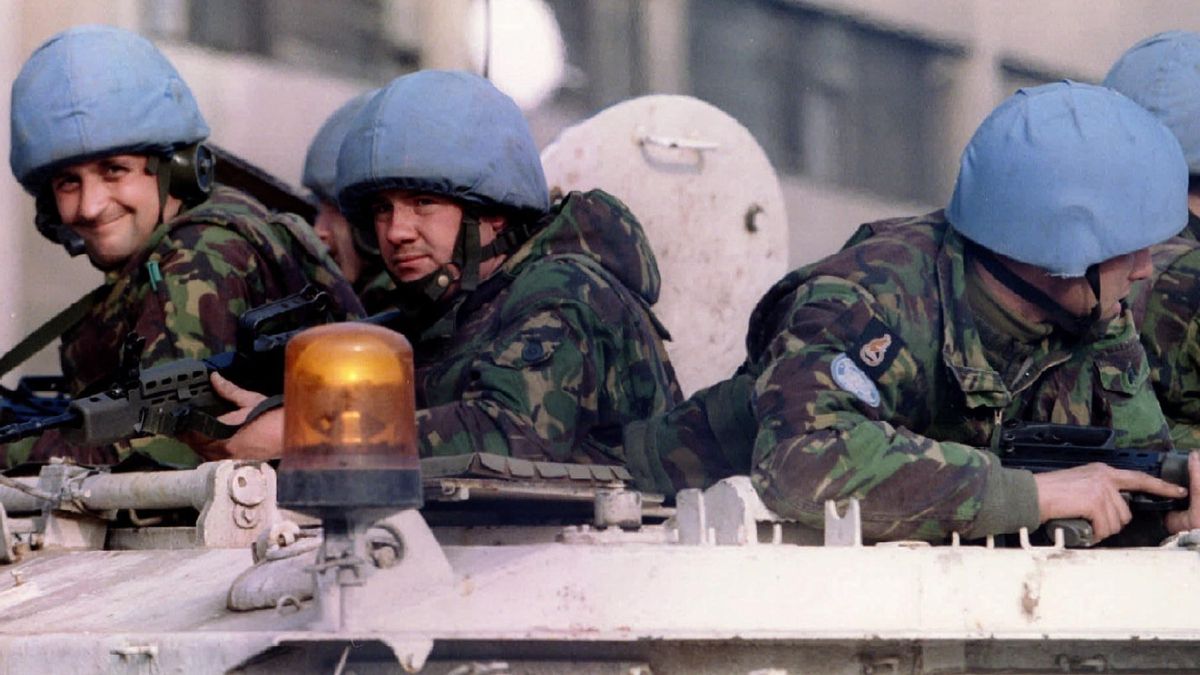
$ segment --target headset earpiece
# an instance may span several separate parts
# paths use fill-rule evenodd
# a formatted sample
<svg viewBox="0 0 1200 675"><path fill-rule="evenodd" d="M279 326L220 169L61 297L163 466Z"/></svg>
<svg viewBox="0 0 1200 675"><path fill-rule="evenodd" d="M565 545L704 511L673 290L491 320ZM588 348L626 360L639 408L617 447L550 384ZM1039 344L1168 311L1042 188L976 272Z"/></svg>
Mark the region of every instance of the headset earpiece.
<svg viewBox="0 0 1200 675"><path fill-rule="evenodd" d="M52 242L63 246L71 257L75 257L85 252L85 245L82 238L62 223L52 192L48 188L36 197L35 226L40 234Z"/></svg>
<svg viewBox="0 0 1200 675"><path fill-rule="evenodd" d="M211 193L214 181L215 159L211 150L201 142L174 150L168 159L165 168L167 172L167 190L169 194L181 200L186 207L191 207L204 201Z"/></svg>

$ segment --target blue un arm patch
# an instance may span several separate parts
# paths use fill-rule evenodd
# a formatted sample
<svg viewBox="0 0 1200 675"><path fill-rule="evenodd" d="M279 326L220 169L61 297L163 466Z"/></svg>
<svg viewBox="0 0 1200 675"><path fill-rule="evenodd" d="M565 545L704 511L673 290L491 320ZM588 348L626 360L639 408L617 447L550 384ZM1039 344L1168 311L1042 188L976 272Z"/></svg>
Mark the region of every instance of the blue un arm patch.
<svg viewBox="0 0 1200 675"><path fill-rule="evenodd" d="M837 355L831 364L831 375L835 383L842 389L854 395L869 407L878 407L882 400L877 384L878 380L888 369L904 346L904 342L884 324L876 318L872 318L855 341L848 346L847 351Z"/></svg>

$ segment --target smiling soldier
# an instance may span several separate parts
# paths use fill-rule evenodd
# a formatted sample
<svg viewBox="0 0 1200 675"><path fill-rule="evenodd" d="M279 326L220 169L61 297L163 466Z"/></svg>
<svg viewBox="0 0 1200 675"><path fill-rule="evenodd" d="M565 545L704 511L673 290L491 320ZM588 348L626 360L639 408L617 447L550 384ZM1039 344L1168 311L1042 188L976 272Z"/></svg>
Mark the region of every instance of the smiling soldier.
<svg viewBox="0 0 1200 675"><path fill-rule="evenodd" d="M172 66L152 44L137 35L112 27L82 26L57 34L35 51L20 71L12 90L10 168L25 189L37 199L38 230L73 253L85 252L93 265L104 273L104 283L81 301L62 332L61 360L68 391L75 395L108 385L119 371L123 346L131 333L146 340L139 364L145 367L172 360L205 356L234 349L238 316L249 309L293 293L311 283L331 293L335 316L343 318L362 313L356 297L309 228L297 216L273 213L243 192L211 183L212 157L201 143L210 132L189 89ZM130 449L70 447L51 431L34 446L32 459L64 454L83 462L112 463ZM199 460L185 445L161 437L131 443L164 464L191 465Z"/></svg>

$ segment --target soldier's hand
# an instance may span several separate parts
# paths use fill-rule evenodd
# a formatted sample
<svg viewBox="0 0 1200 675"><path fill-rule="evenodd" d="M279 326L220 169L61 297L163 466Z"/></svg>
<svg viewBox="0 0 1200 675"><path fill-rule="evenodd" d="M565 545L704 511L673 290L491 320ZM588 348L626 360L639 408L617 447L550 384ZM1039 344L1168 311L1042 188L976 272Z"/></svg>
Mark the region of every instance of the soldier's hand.
<svg viewBox="0 0 1200 675"><path fill-rule="evenodd" d="M241 424L253 409L267 397L263 394L245 389L238 386L215 371L210 374L210 381L215 392L219 395L235 405L238 408L217 418L224 423L234 425Z"/></svg>
<svg viewBox="0 0 1200 675"><path fill-rule="evenodd" d="M1167 530L1171 534L1200 528L1200 499L1191 499L1187 510L1171 512L1166 515L1165 523ZM1188 457L1188 468L1190 492L1200 494L1200 454L1193 450Z"/></svg>
<svg viewBox="0 0 1200 675"><path fill-rule="evenodd" d="M1171 498L1183 498L1187 493L1186 489L1138 471L1116 469L1099 462L1068 469L1035 474L1034 478L1038 488L1038 503L1041 523L1051 519L1072 518L1083 518L1091 522L1096 542L1117 533L1132 517L1129 507L1121 492L1139 492Z"/></svg>
<svg viewBox="0 0 1200 675"><path fill-rule="evenodd" d="M282 452L283 426L283 410L278 408L262 414L251 423L241 428L229 439L217 440L192 436L184 440L200 455L207 460L230 459L271 459L279 457ZM219 417L219 421L233 425L241 424L255 407L267 397L262 394L241 388L215 372L210 377L214 391L238 408Z"/></svg>

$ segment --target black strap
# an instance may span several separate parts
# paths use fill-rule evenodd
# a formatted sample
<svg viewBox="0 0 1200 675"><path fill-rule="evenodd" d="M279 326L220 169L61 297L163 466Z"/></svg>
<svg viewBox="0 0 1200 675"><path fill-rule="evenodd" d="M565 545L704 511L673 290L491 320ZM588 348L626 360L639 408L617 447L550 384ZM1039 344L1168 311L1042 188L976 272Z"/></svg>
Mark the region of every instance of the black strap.
<svg viewBox="0 0 1200 675"><path fill-rule="evenodd" d="M170 182L169 161L156 155L149 155L147 159L146 171L155 176L157 182L159 210L157 223L161 225L164 221L165 209L169 192Z"/></svg>
<svg viewBox="0 0 1200 675"><path fill-rule="evenodd" d="M282 407L284 399L282 394L277 394L266 398L254 407L240 426L248 425L267 412Z"/></svg>
<svg viewBox="0 0 1200 675"><path fill-rule="evenodd" d="M462 292L470 293L477 288L480 280L480 264L483 259L481 255L480 236L481 223L478 217L473 213L465 212L462 221L456 249L455 261L460 264L460 274L459 287Z"/></svg>
<svg viewBox="0 0 1200 675"><path fill-rule="evenodd" d="M33 356L80 322L90 312L109 289L108 285L101 285L90 292L48 320L23 339L0 358L0 377L4 376Z"/></svg>
<svg viewBox="0 0 1200 675"><path fill-rule="evenodd" d="M1085 276L1097 298L1097 302L1087 317L1076 317L1043 291L1019 276L1003 263L995 253L969 240L965 240L967 253L976 260L998 281L1014 293L1045 311L1052 321L1066 332L1074 336L1084 335L1098 322L1101 311L1099 297L1099 279L1098 264L1089 267Z"/></svg>

